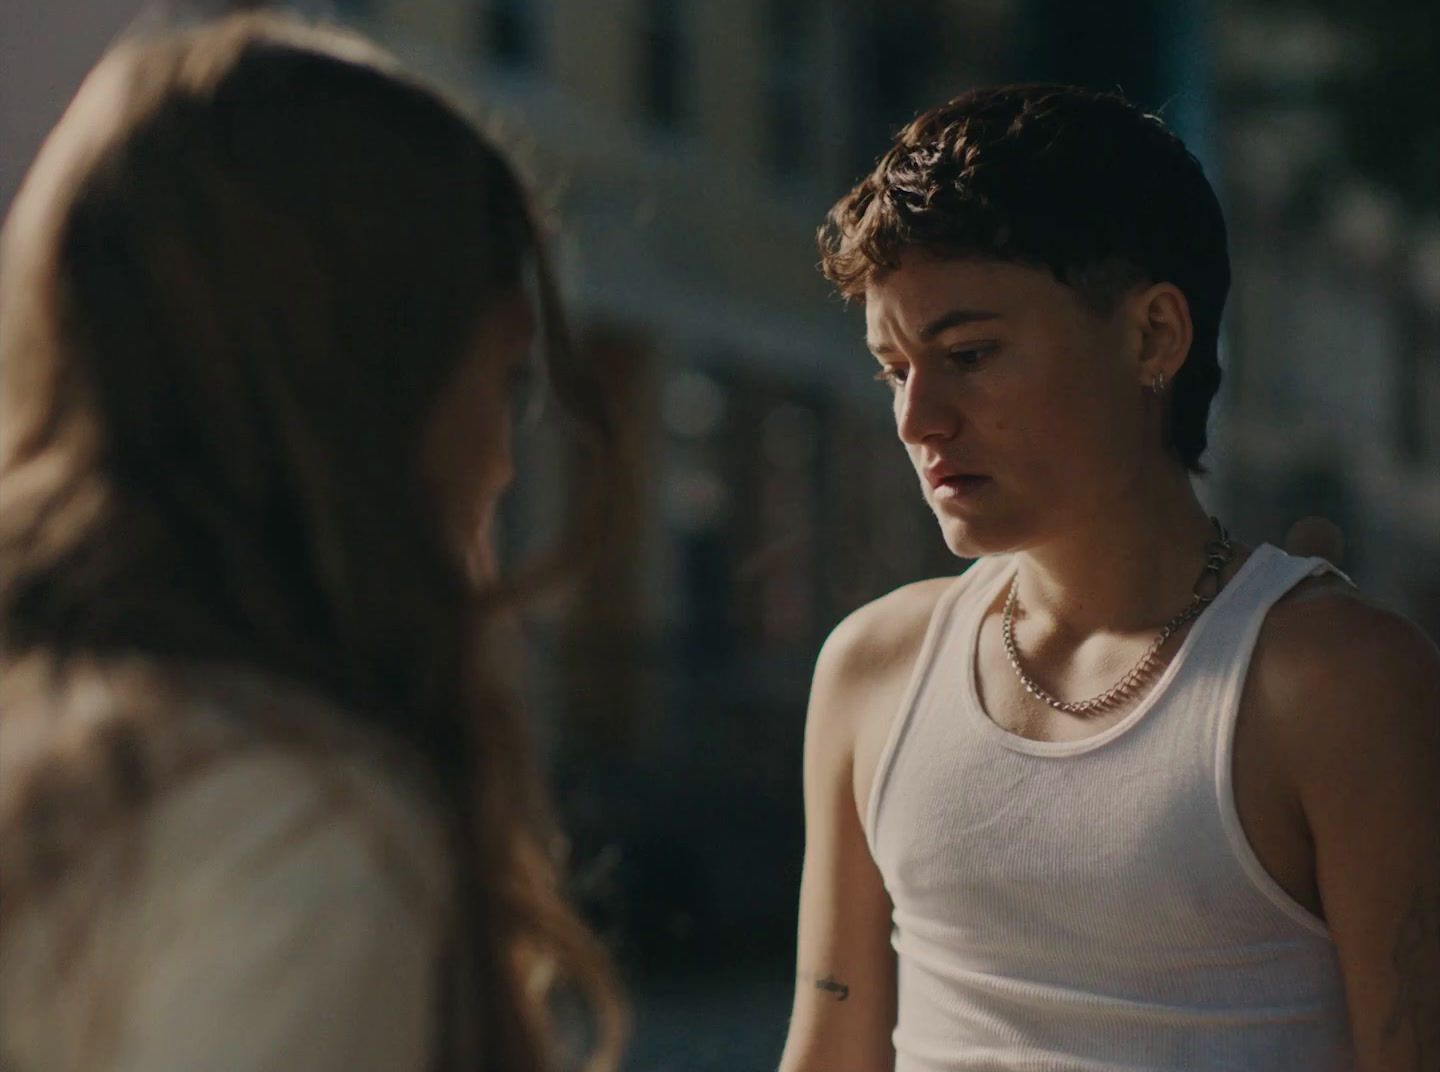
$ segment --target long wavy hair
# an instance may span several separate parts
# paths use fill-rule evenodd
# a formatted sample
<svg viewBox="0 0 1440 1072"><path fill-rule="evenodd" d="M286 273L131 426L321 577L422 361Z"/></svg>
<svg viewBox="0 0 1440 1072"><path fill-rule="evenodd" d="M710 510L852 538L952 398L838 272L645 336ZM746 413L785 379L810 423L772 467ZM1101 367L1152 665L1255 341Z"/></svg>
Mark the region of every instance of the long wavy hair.
<svg viewBox="0 0 1440 1072"><path fill-rule="evenodd" d="M528 288L535 294L554 393L582 414L595 444L606 437L565 333L535 214L509 163L460 111L357 36L278 16L249 15L136 35L113 48L88 79L27 177L5 229L0 274L0 713L6 740L0 767L0 928L59 879L100 832L141 814L175 775L156 710L167 668L238 666L322 699L417 763L453 847L455 964L446 967L435 1066L529 1072L553 1066L550 983L566 979L587 998L598 1029L588 1050L593 1068L613 1067L623 1019L604 955L566 904L528 734L501 678L483 658L485 629L506 593L477 584L453 549L421 469L422 443L435 406L493 301ZM102 683L103 713L58 730L80 689Z"/></svg>

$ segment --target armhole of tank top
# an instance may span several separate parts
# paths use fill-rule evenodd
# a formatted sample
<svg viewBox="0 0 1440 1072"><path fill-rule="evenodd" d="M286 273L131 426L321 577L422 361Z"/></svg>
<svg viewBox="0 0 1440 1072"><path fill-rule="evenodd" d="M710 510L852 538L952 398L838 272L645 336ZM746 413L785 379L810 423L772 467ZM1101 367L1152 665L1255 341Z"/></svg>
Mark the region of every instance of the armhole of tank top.
<svg viewBox="0 0 1440 1072"><path fill-rule="evenodd" d="M1261 629L1272 607L1300 582L1331 572L1348 581L1348 576L1324 559L1304 559L1306 567L1302 572L1298 562L1283 566L1289 574L1288 580L1247 624L1236 650L1235 666L1224 687L1215 751L1215 782L1221 826L1230 851L1254 889L1272 905L1305 930L1328 941L1332 940L1326 922L1297 901L1276 882L1255 852L1241 823L1235 799L1233 770L1235 733L1241 701Z"/></svg>
<svg viewBox="0 0 1440 1072"><path fill-rule="evenodd" d="M871 854L875 856L881 800L901 741L912 721L916 703L940 644L940 640L952 618L953 611L961 596L969 589L981 583L978 579L990 560L980 559L955 578L938 599L928 622L926 632L873 775L862 828Z"/></svg>

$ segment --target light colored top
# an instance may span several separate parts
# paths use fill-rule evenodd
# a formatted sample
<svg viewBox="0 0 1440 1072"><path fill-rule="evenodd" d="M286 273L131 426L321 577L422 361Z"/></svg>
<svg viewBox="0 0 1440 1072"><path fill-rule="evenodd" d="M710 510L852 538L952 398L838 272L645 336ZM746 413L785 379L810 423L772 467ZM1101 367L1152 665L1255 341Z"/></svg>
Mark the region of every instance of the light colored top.
<svg viewBox="0 0 1440 1072"><path fill-rule="evenodd" d="M999 728L982 710L975 683L975 652L981 619L1014 574L1010 557L981 560L946 593L936 610L909 690L877 770L864 827L893 904L899 999L895 1072L1116 1072L1291 1072L1345 1072L1352 1063L1338 958L1324 924L1282 891L1261 866L1242 832L1233 798L1231 750L1241 691L1261 623L1272 605L1298 582L1329 567L1323 560L1293 558L1268 544L1257 549L1197 621L1149 695L1119 723L1086 740L1043 743Z"/></svg>
<svg viewBox="0 0 1440 1072"><path fill-rule="evenodd" d="M10 1072L279 1072L419 1072L427 1066L432 1043L446 872L444 857L426 813L373 765L302 756L281 747L261 744L224 756L170 790L143 815L125 879L114 881L118 845L104 842L67 874L55 895L26 906L6 929L0 949L0 1066ZM71 948L77 923L85 926L83 941Z"/></svg>

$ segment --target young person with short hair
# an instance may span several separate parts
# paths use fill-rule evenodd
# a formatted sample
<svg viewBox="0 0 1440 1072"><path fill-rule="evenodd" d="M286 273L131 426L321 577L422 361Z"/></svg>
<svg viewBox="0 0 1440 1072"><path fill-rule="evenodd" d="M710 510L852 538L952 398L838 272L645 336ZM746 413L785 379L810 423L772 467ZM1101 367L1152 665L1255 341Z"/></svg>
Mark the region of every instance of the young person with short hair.
<svg viewBox="0 0 1440 1072"><path fill-rule="evenodd" d="M1010 86L971 92L909 123L873 171L833 208L820 234L824 271L845 296L864 301L868 345L894 398L895 426L951 551L978 561L961 575L908 585L858 610L836 628L817 661L804 753L807 843L800 903L797 992L782 1072L1000 1072L1275 1070L1413 1072L1440 1067L1440 654L1413 624L1368 602L1324 561L1241 544L1196 499L1209 408L1220 381L1217 341L1230 274L1224 218L1198 162L1163 124L1116 96L1057 86Z"/></svg>

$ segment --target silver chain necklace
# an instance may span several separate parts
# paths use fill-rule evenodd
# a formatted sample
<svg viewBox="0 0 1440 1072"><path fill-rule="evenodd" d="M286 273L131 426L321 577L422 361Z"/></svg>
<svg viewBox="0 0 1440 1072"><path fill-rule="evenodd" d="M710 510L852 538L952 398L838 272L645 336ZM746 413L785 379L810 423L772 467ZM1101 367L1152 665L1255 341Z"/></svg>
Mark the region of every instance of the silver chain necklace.
<svg viewBox="0 0 1440 1072"><path fill-rule="evenodd" d="M1175 632L1194 619L1211 603L1220 590L1220 574L1234 556L1234 547L1221 523L1212 517L1217 537L1206 545L1206 565L1194 588L1189 604L1166 623L1139 661L1113 686L1090 699L1072 702L1060 700L1041 686L1022 667L1013 634L1013 617L1018 595L1018 571L1010 586L1002 614L1002 636L1007 657L1020 682L1028 693L1055 709L1072 714L1082 714L1105 708L1130 693L1148 677L1160 650Z"/></svg>

